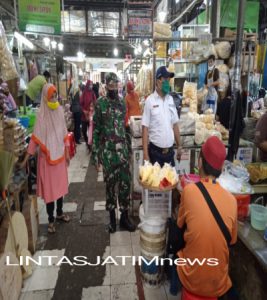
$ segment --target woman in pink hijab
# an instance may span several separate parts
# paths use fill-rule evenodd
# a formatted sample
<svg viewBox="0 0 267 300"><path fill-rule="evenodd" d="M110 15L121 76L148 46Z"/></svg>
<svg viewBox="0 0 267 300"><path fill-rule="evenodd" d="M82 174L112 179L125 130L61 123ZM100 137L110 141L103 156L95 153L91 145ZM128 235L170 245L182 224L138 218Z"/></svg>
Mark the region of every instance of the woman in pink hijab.
<svg viewBox="0 0 267 300"><path fill-rule="evenodd" d="M70 219L68 215L63 214L63 196L68 193L68 182L67 167L69 163L69 143L67 137L67 130L64 117L64 113L62 108L57 100L57 95L55 86L51 84L47 84L43 87L42 94L41 106L38 113L36 122L26 155L20 167L24 167L29 157L38 151L37 178L37 195L45 200L48 216L49 225L48 226L48 233L55 233L54 203L57 202L57 214L56 219L61 221L68 222Z"/></svg>

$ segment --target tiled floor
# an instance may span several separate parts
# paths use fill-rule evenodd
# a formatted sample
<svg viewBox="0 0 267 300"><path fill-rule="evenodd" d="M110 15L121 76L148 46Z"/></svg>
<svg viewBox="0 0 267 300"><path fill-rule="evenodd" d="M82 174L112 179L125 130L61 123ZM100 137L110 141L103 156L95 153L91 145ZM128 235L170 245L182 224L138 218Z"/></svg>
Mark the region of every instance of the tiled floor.
<svg viewBox="0 0 267 300"><path fill-rule="evenodd" d="M110 235L110 245L106 247L105 251L102 257L103 260L109 256L113 257L119 265L110 264L106 264L102 285L98 286L85 286L82 290L81 299L86 300L139 300L137 290L135 269L132 265L132 258L126 258L126 265L122 266L122 258L115 258L119 256L140 256L140 234L138 229L135 233L120 231ZM23 287L20 300L47 300L52 298L59 274L60 267L56 266L53 259L54 265L50 266L43 264L43 266L35 266L33 275L24 281ZM89 157L84 143L77 146L77 154L73 159L68 170L69 178L70 183L84 182L89 161ZM171 296L169 292L169 285L166 283L155 289L149 288L144 285L145 300L179 300L180 296ZM40 224L47 224L47 216L46 209L43 199L38 199L39 216ZM65 249L58 250L49 250L37 251L34 256L34 259L37 259L39 255L48 255L61 257L65 254ZM68 202L64 204L64 211L68 213L77 211L77 204L73 198L73 202ZM93 211L105 211L105 201L94 201ZM98 183L103 181L103 173L99 171L97 179ZM117 210L117 219L121 215Z"/></svg>

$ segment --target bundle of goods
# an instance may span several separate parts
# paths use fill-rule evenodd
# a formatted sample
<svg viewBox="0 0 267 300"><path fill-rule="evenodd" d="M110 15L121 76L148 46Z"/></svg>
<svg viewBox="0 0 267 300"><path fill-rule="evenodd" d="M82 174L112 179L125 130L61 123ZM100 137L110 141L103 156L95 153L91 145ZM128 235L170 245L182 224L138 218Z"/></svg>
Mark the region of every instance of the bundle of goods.
<svg viewBox="0 0 267 300"><path fill-rule="evenodd" d="M170 25L166 23L162 23L154 22L154 38L171 38L172 36L171 26ZM167 46L166 42L157 42L156 45L157 57L164 58L166 57L167 51Z"/></svg>
<svg viewBox="0 0 267 300"><path fill-rule="evenodd" d="M4 27L1 21L0 22L0 68L1 78L5 81L11 80L19 77L16 68L12 54L8 47L8 44L5 32Z"/></svg>
<svg viewBox="0 0 267 300"><path fill-rule="evenodd" d="M165 23L154 22L154 38L171 38L172 36L171 26L169 24Z"/></svg>
<svg viewBox="0 0 267 300"><path fill-rule="evenodd" d="M184 113L183 110L182 111L179 122L179 129L181 134L193 134L195 131L195 127L197 119L198 121L199 116L197 113L187 112L189 113Z"/></svg>
<svg viewBox="0 0 267 300"><path fill-rule="evenodd" d="M226 95L229 85L230 81L229 80L229 69L227 65L223 64L219 65L218 64L217 68L219 71L219 80L220 82L218 90L222 99L226 97Z"/></svg>
<svg viewBox="0 0 267 300"><path fill-rule="evenodd" d="M192 59L198 63L202 61L207 60L210 55L214 55L217 60L217 54L215 48L216 47L212 44L207 45L203 45L199 43L200 44L194 44L192 45L189 57L189 59Z"/></svg>
<svg viewBox="0 0 267 300"><path fill-rule="evenodd" d="M185 81L183 88L183 105L189 106L189 111L197 113L198 104L197 97L197 83L194 83Z"/></svg>
<svg viewBox="0 0 267 300"><path fill-rule="evenodd" d="M249 173L251 182L256 183L262 180L263 180L267 179L267 163L253 163L246 165L246 167Z"/></svg>
<svg viewBox="0 0 267 300"><path fill-rule="evenodd" d="M225 41L221 42L220 42L215 45L215 49L218 57L222 59L224 59L224 60L229 58L231 54L231 44L229 42Z"/></svg>
<svg viewBox="0 0 267 300"><path fill-rule="evenodd" d="M141 125L142 117L140 116L131 116L130 119L130 128L132 135L134 138L138 138L142 136L142 123Z"/></svg>
<svg viewBox="0 0 267 300"><path fill-rule="evenodd" d="M4 120L3 133L3 138L4 142L3 149L7 151L12 152L18 157L24 154L27 148L27 145L25 140L27 132L25 128L21 125L19 124L18 120L14 119L8 119L8 118Z"/></svg>
<svg viewBox="0 0 267 300"><path fill-rule="evenodd" d="M72 127L73 121L72 112L70 110L70 104L66 104L64 107L64 114L66 123L67 129L70 129Z"/></svg>
<svg viewBox="0 0 267 300"><path fill-rule="evenodd" d="M247 170L244 166L240 161L237 160L233 162L225 161L225 163L223 171L218 180L221 186L230 192L234 194L252 194L253 190L250 184L249 183L250 175Z"/></svg>
<svg viewBox="0 0 267 300"><path fill-rule="evenodd" d="M215 116L213 113L212 109L207 109L204 114L199 116L198 120L196 122L195 138L195 142L197 145L201 145L203 143L211 136L216 136L221 140L227 140L229 137L229 133L227 129L221 124L219 122L215 122Z"/></svg>
<svg viewBox="0 0 267 300"><path fill-rule="evenodd" d="M251 111L251 115L254 119L258 120L264 115L266 111L264 110L253 110Z"/></svg>
<svg viewBox="0 0 267 300"><path fill-rule="evenodd" d="M208 93L208 89L204 87L200 89L197 92L198 109L198 111L200 111L203 103L204 103Z"/></svg>
<svg viewBox="0 0 267 300"><path fill-rule="evenodd" d="M174 167L173 167L169 164L165 163L162 169L158 163L155 163L153 166L150 162L146 161L144 165L139 167L139 176L141 185L149 189L157 189L164 190L172 188L176 186L178 182L178 176Z"/></svg>
<svg viewBox="0 0 267 300"><path fill-rule="evenodd" d="M142 66L137 76L136 86L135 90L139 93L140 97L144 97L150 95L153 91L153 75L152 66L150 65L142 65Z"/></svg>

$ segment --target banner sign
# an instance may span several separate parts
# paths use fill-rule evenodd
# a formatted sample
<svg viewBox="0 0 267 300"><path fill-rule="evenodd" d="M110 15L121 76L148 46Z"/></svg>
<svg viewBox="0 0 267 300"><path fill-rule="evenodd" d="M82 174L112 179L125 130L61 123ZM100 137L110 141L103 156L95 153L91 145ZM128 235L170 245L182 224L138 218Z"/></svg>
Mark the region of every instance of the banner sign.
<svg viewBox="0 0 267 300"><path fill-rule="evenodd" d="M19 10L19 27L20 31L37 32L51 34L61 34L61 21L60 0L18 0Z"/></svg>
<svg viewBox="0 0 267 300"><path fill-rule="evenodd" d="M128 37L131 38L152 38L152 10L148 9L144 10L145 9L136 9L134 10L128 10Z"/></svg>

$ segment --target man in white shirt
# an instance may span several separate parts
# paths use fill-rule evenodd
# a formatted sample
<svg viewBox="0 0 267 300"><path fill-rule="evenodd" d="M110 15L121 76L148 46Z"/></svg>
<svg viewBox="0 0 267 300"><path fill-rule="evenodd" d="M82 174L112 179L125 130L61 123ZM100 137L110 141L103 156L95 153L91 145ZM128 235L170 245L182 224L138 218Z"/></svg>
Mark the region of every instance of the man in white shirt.
<svg viewBox="0 0 267 300"><path fill-rule="evenodd" d="M177 160L180 161L181 155L180 133L178 125L178 120L179 122L177 111L172 97L168 94L170 90L170 78L174 78L174 73L168 72L165 66L160 66L156 73L156 90L146 99L142 120L142 130L143 146L144 160L148 160L152 163L158 162L162 167L165 163L169 163L173 166L175 166L174 159L174 140L176 141L177 151Z"/></svg>

